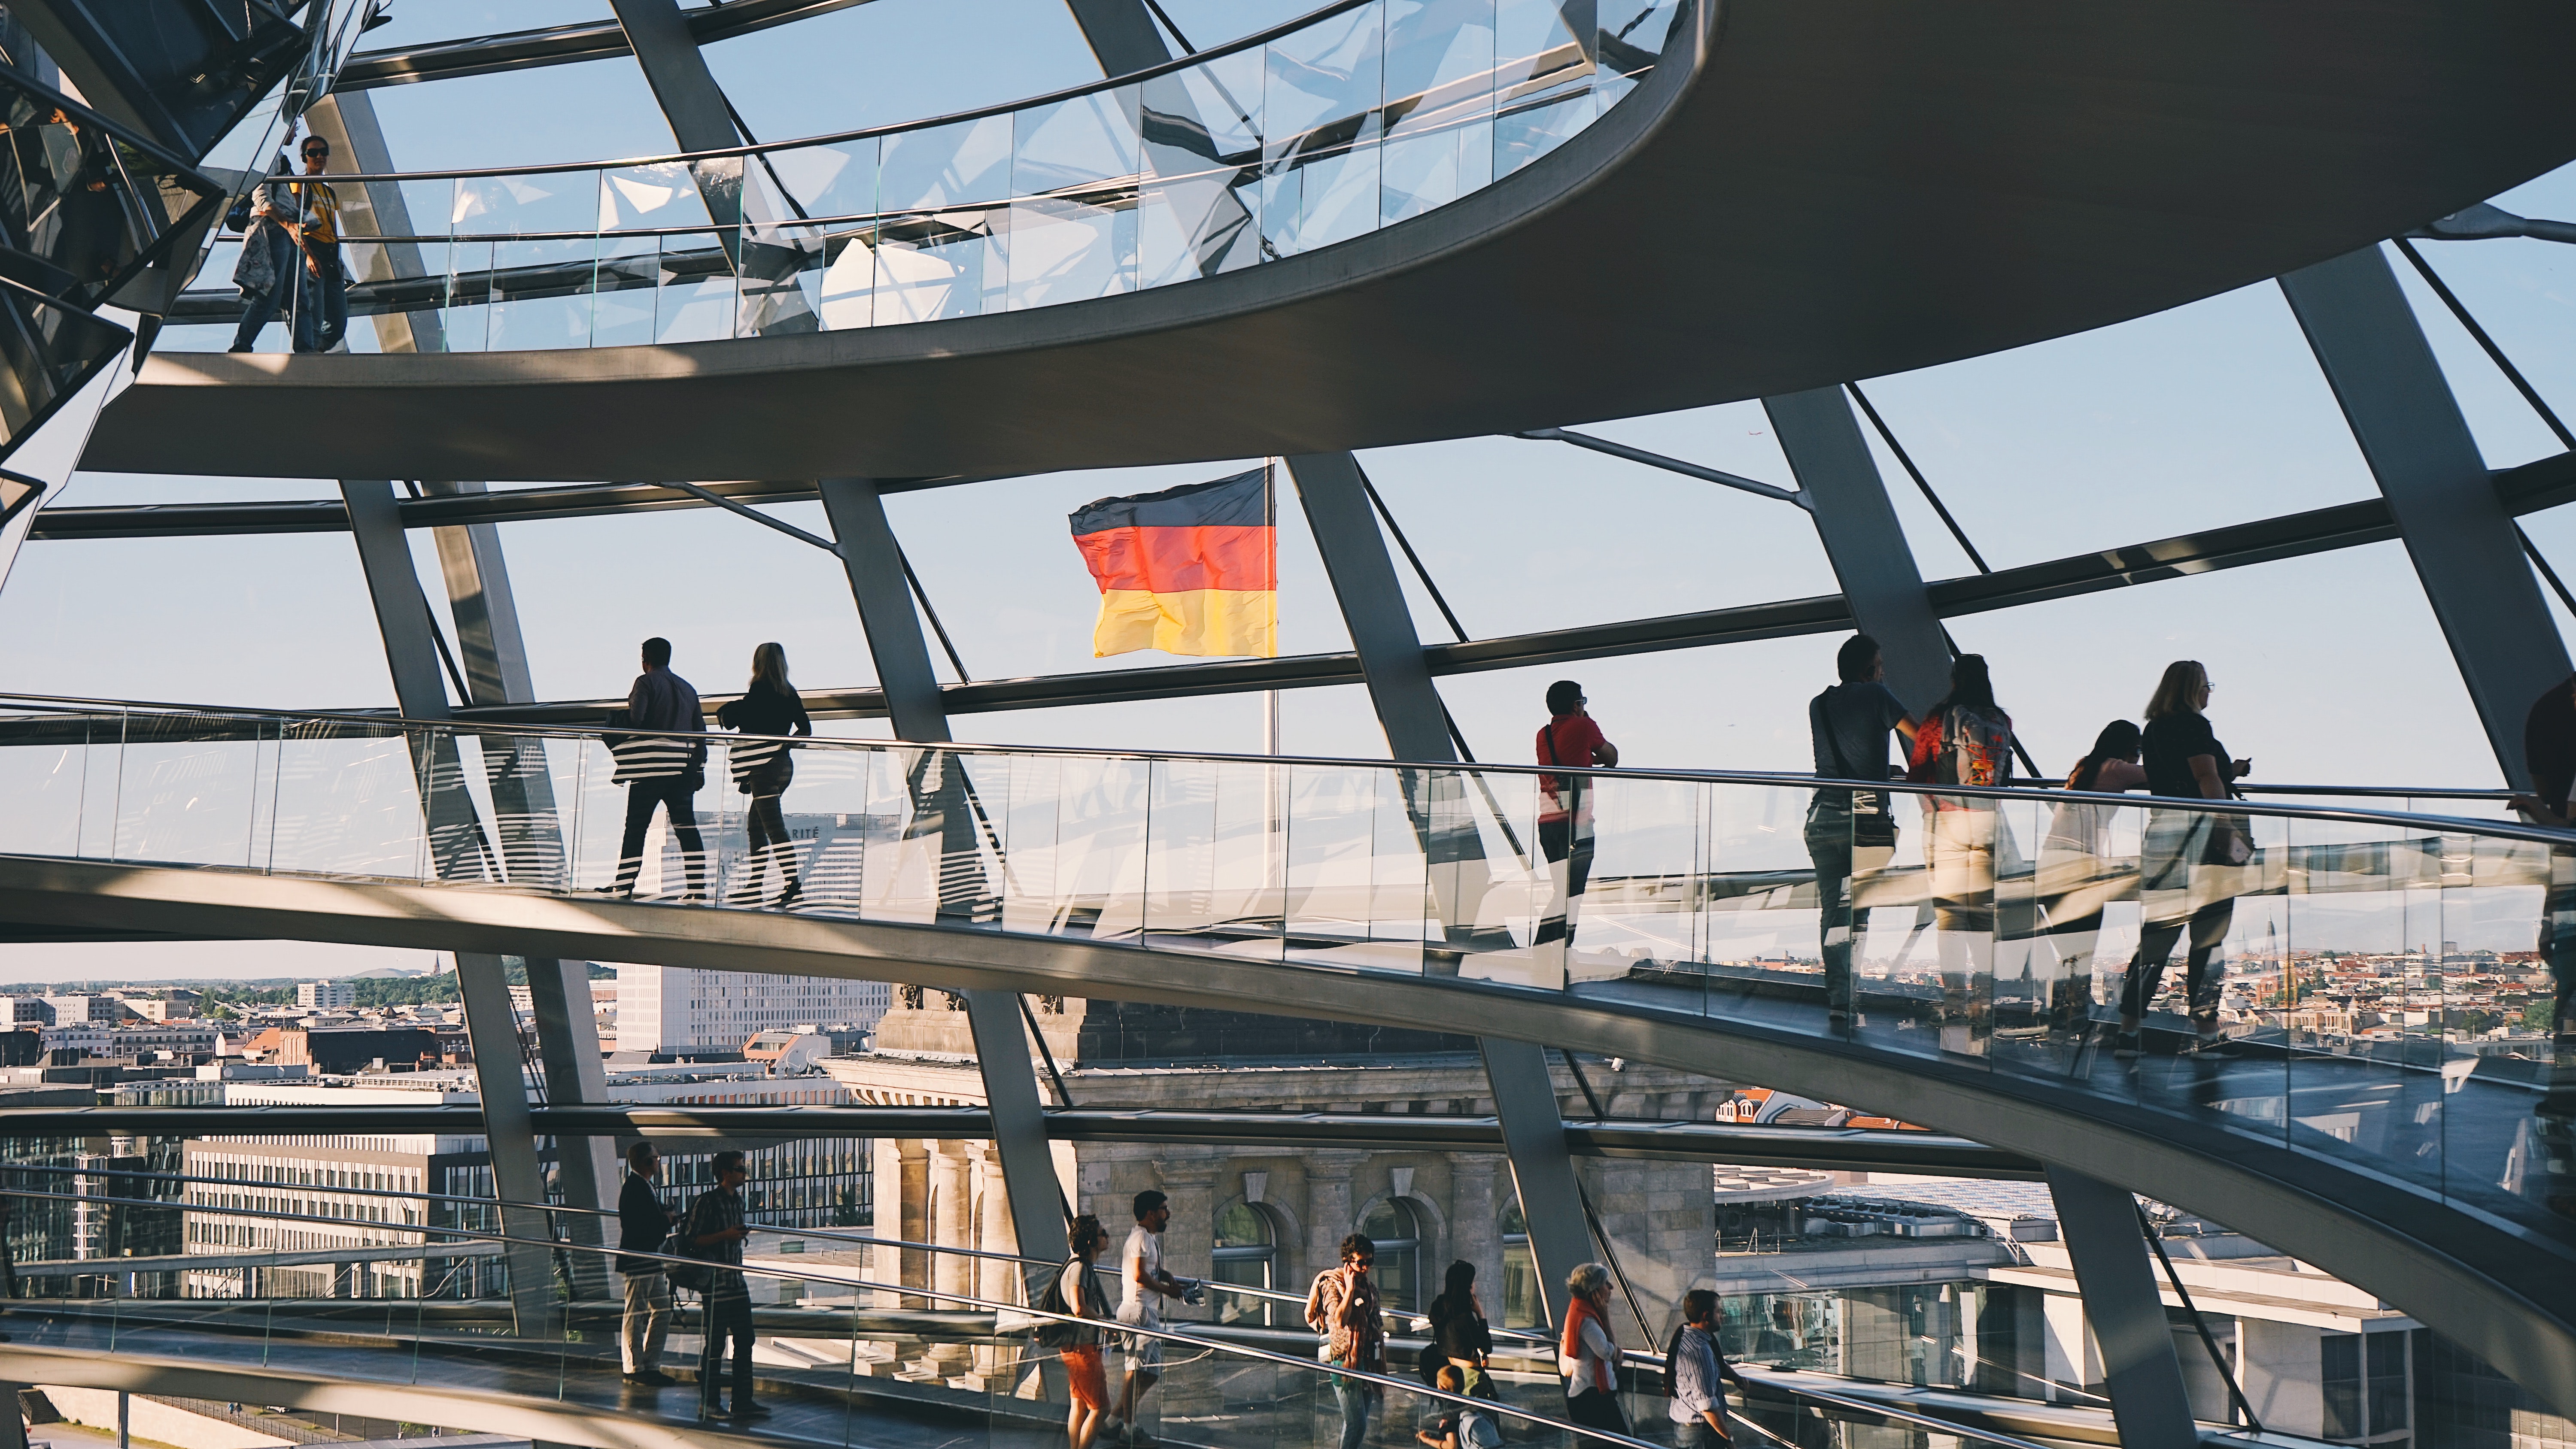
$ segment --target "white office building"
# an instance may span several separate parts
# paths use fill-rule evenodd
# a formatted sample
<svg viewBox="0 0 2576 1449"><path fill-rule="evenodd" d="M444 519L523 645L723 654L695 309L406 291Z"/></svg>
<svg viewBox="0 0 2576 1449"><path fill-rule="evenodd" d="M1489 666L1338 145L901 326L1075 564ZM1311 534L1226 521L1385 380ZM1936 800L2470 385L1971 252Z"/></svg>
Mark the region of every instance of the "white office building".
<svg viewBox="0 0 2576 1449"><path fill-rule="evenodd" d="M674 1055L742 1051L749 1040L766 1031L791 1029L799 1025L872 1027L891 1005L891 986L886 983L623 964L617 968L616 1050Z"/></svg>
<svg viewBox="0 0 2576 1449"><path fill-rule="evenodd" d="M354 985L346 982L319 980L300 983L297 989L297 1003L299 1007L310 1010L346 1009L356 1006Z"/></svg>

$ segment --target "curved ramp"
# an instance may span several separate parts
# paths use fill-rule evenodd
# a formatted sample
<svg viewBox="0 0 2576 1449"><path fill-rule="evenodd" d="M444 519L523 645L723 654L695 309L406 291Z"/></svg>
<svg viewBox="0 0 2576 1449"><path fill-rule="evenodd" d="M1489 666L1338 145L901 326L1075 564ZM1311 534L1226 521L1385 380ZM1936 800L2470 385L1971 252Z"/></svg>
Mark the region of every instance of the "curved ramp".
<svg viewBox="0 0 2576 1449"><path fill-rule="evenodd" d="M2576 10L2542 0L2231 3L2068 7L2036 0L1736 0L1700 8L1644 86L1581 134L1515 175L1427 215L1315 252L1180 286L1031 310L850 332L578 351L370 356L159 355L103 419L84 466L125 471L547 479L989 475L1347 449L1567 424L1776 394L1955 360L2144 315L2323 260L2483 199L2576 157L2576 124L2557 59L2576 47ZM255 455L205 440L257 434Z"/></svg>
<svg viewBox="0 0 2576 1449"><path fill-rule="evenodd" d="M536 893L503 887L318 880L227 870L0 856L0 920L208 937L286 939L610 960L1276 1011L1286 1000L1315 1015L1387 1026L1439 1021L1456 1030L1645 1060L1869 1108L2056 1163L2204 1214L2377 1293L2470 1348L2553 1405L2576 1408L2576 1254L2531 1228L2442 1203L2360 1163L2285 1149L2202 1109L2241 1095L2278 1062L2176 1062L2125 1074L2108 1062L2061 1081L1991 1070L1824 1034L1821 1004L1748 996L1721 1015L1632 979L1566 992L1416 972L1333 966L922 923L865 922ZM2318 1078L2320 1089L2356 1099L2370 1083Z"/></svg>

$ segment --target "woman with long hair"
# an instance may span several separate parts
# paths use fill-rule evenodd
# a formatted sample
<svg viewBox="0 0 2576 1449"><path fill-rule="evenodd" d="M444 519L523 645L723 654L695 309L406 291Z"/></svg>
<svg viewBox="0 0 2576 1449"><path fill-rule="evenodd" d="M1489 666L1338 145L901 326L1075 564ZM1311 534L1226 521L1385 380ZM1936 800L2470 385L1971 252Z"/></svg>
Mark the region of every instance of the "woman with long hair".
<svg viewBox="0 0 2576 1449"><path fill-rule="evenodd" d="M1429 1306L1430 1341L1420 1356L1422 1378L1434 1384L1443 1365L1456 1366L1467 1394L1489 1396L1487 1372L1492 1346L1489 1321L1474 1285L1476 1270L1472 1262L1454 1261L1445 1272L1443 1291Z"/></svg>
<svg viewBox="0 0 2576 1449"><path fill-rule="evenodd" d="M1943 985L1940 1050L1965 1055L1984 1055L1990 1028L1996 922L1995 885L1999 820L1992 797L1928 794L1922 798L1926 819L1926 858L1935 910L1935 938ZM2009 783L2013 721L1996 701L1987 662L1982 655L1963 654L1954 661L1950 693L1928 711L1916 730L1908 779L1921 784L1991 786Z"/></svg>
<svg viewBox="0 0 2576 1449"><path fill-rule="evenodd" d="M783 820L782 796L794 776L788 736L812 736L811 719L789 680L784 646L771 642L758 645L753 654L751 678L742 697L719 708L718 723L748 736L776 739L745 739L734 744L730 752L731 775L738 789L751 798L746 811L747 857L727 899L734 904L760 904L770 863L774 860L784 889L775 906L791 906L801 891L793 850Z"/></svg>
<svg viewBox="0 0 2576 1449"><path fill-rule="evenodd" d="M1072 1331L1071 1338L1058 1352L1066 1370L1071 1403L1067 1424L1068 1449L1090 1449L1107 1413L1108 1397L1100 1330L1087 1321ZM1071 1226L1067 1237L1071 1256L1060 1271L1053 1298L1063 1305L1062 1311L1083 1320L1110 1320L1112 1310L1093 1270L1108 1235L1096 1215L1083 1214Z"/></svg>
<svg viewBox="0 0 2576 1449"><path fill-rule="evenodd" d="M2094 1003L2093 958L2103 920L2103 906L2125 884L2110 871L2110 828L2118 807L2088 802L2067 802L2056 807L2041 849L2038 892L2046 914L2045 934L2057 957L2058 974L2048 1016L2053 1033L2073 1032L2089 1021ZM2146 773L2138 763L2142 735L2136 723L2123 719L2110 722L2068 776L2065 789L2079 793L2121 793L2146 784Z"/></svg>
<svg viewBox="0 0 2576 1449"><path fill-rule="evenodd" d="M2140 1050L2140 1030L2174 946L2189 928L2185 993L2198 1051L2222 1054L2231 1049L2216 1028L2223 964L2217 954L2232 923L2233 895L2222 895L2193 909L2194 895L2206 893L2206 875L2214 867L2240 866L2252 856L2252 844L2238 818L2205 809L2150 810L2140 854L2141 941L2122 993L2116 1057L2134 1058ZM2181 660L2168 665L2146 709L2141 754L2150 794L2184 799L2227 800L2234 780L2251 772L2251 759L2230 759L2204 713L2214 687L2200 661ZM2204 892L2193 890L2195 875L2204 875Z"/></svg>

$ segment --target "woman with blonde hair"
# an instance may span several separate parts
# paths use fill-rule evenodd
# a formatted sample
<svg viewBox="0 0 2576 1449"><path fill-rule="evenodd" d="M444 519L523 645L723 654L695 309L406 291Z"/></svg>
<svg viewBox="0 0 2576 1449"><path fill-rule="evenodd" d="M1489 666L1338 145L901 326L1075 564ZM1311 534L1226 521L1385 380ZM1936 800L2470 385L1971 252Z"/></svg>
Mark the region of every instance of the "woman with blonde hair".
<svg viewBox="0 0 2576 1449"><path fill-rule="evenodd" d="M2222 896L2193 909L2193 874L2215 867L2243 865L2252 855L2252 845L2237 817L2197 808L2150 810L2142 844L2138 890L2142 908L2140 945L2123 990L2115 1057L2138 1056L2143 1015L2156 994L2171 952L2188 927L2191 942L2186 960L2186 998L2199 1052L2223 1053L2228 1048L2216 1022L2224 967L2217 954L2232 922L2233 896ZM2232 781L2251 772L2251 759L2230 759L2204 714L2213 687L2204 664L2182 659L2169 665L2147 706L2141 744L2150 795L2215 801L2230 798Z"/></svg>
<svg viewBox="0 0 2576 1449"><path fill-rule="evenodd" d="M1560 1343L1560 1369L1567 1374L1567 1416L1572 1423L1624 1435L1630 1428L1618 1400L1617 1370L1622 1357L1609 1327L1609 1309L1613 1283L1608 1269L1599 1262L1578 1265L1569 1275L1567 1283L1571 1301Z"/></svg>
<svg viewBox="0 0 2576 1449"><path fill-rule="evenodd" d="M751 679L742 697L719 708L718 723L748 736L776 738L746 739L733 744L729 755L731 776L738 789L751 798L746 810L747 858L729 896L729 903L759 905L773 858L784 888L775 905L782 909L792 904L801 891L792 847L783 821L782 796L794 776L789 735L812 736L811 719L789 680L783 645L773 642L759 644L753 653Z"/></svg>

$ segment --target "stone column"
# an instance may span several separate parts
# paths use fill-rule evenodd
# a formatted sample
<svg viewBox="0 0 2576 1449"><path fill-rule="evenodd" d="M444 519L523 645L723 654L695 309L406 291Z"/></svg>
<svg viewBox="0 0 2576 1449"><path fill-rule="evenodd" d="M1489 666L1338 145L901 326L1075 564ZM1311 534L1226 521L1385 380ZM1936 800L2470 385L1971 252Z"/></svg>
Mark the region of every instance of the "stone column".
<svg viewBox="0 0 2576 1449"><path fill-rule="evenodd" d="M1018 1250L1009 1205L1008 1186L1000 1159L989 1143L975 1142L967 1145L978 1207L976 1248L985 1252L1011 1253ZM1024 1296L1020 1277L1010 1259L972 1259L976 1296L991 1302L1020 1302ZM1017 1371L1018 1350L994 1344L974 1348L975 1371L967 1380L968 1386L988 1391L1008 1383Z"/></svg>
<svg viewBox="0 0 2576 1449"><path fill-rule="evenodd" d="M976 1174L962 1142L942 1140L933 1144L929 1175L933 1191L933 1245L940 1248L974 1247ZM932 1255L931 1286L940 1293L971 1294L975 1285L974 1258L944 1251ZM972 1357L964 1345L937 1344L927 1354L926 1368L943 1378L966 1373ZM935 1310L953 1310L959 1307L953 1300L933 1298L929 1306Z"/></svg>
<svg viewBox="0 0 2576 1449"><path fill-rule="evenodd" d="M1503 1276L1497 1181L1502 1159L1488 1153L1462 1153L1449 1156L1452 1187L1449 1225L1452 1255L1476 1266L1476 1287L1490 1316L1500 1314ZM1448 1267L1445 1261L1433 1267L1429 1281L1439 1284Z"/></svg>
<svg viewBox="0 0 2576 1449"><path fill-rule="evenodd" d="M1168 1195L1172 1216L1161 1238L1166 1270L1183 1279L1204 1279L1211 1275L1215 1184L1221 1157L1217 1149L1167 1151L1159 1165L1159 1187ZM1158 1391L1164 1415L1196 1416L1221 1412L1224 1403L1214 1362L1203 1362L1176 1368ZM1168 1300L1162 1305L1167 1322L1176 1323L1211 1318L1217 1305L1213 1300L1198 1309Z"/></svg>
<svg viewBox="0 0 2576 1449"><path fill-rule="evenodd" d="M1305 1217L1307 1234L1303 1282L1338 1265L1340 1240L1355 1229L1350 1174L1370 1155L1361 1151L1325 1150L1310 1152L1306 1158L1307 1194Z"/></svg>

